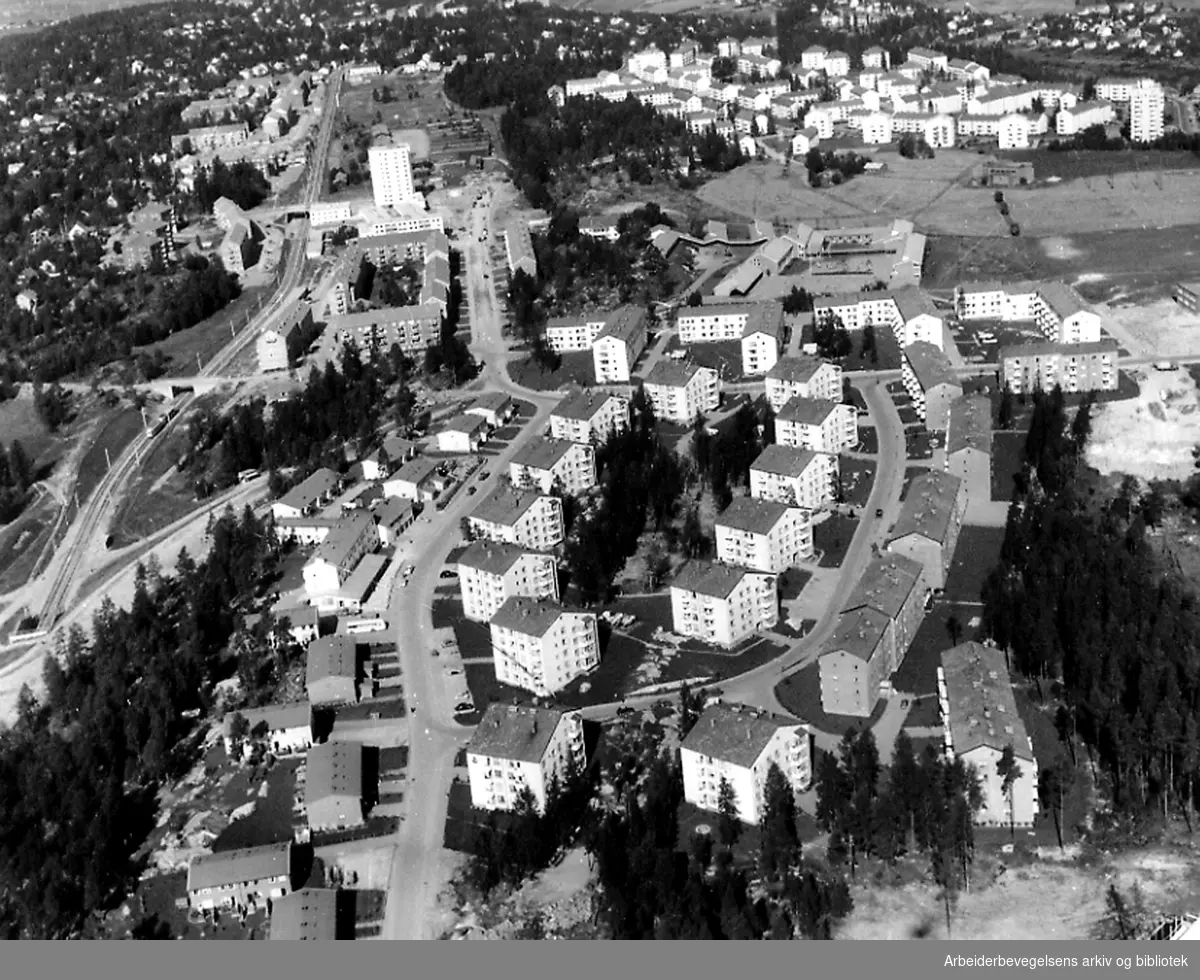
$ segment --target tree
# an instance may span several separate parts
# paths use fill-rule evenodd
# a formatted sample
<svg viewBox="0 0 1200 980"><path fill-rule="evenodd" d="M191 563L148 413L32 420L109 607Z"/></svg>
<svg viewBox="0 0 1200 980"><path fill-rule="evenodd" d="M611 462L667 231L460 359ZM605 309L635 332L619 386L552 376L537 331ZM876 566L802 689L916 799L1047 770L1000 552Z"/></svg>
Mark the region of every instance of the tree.
<svg viewBox="0 0 1200 980"><path fill-rule="evenodd" d="M1006 382L1002 392L998 412L997 424L999 429L1006 430L1012 428L1014 415L1013 408L1013 393L1010 384Z"/></svg>
<svg viewBox="0 0 1200 980"><path fill-rule="evenodd" d="M722 775L718 791L718 837L724 847L732 849L740 838L742 831L742 826L739 813L736 791L726 777Z"/></svg>
<svg viewBox="0 0 1200 980"><path fill-rule="evenodd" d="M1010 836L1015 842L1015 801L1014 796L1015 786L1023 772L1015 757L1013 747L1010 742L1004 749L1000 758L997 763L997 773L1001 778L1001 786L1002 792L1007 799L1010 819Z"/></svg>
<svg viewBox="0 0 1200 980"><path fill-rule="evenodd" d="M962 636L963 630L963 626L961 621L957 614L953 613L947 619L946 624L946 628L949 635L951 646L957 646Z"/></svg>
<svg viewBox="0 0 1200 980"><path fill-rule="evenodd" d="M759 864L760 872L766 880L780 881L800 859L800 843L796 820L797 810L793 787L777 764L772 761L766 776L763 793L763 808L760 823L760 845Z"/></svg>

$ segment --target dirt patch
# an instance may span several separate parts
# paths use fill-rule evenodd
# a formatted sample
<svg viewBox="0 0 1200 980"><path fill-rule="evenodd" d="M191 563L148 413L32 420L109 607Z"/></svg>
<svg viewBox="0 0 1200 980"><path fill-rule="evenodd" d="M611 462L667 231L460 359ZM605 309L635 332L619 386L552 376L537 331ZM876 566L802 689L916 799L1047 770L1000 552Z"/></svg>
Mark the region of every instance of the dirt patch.
<svg viewBox="0 0 1200 980"><path fill-rule="evenodd" d="M1185 309L1171 300L1160 300L1146 305L1130 306L1105 306L1101 312L1106 326L1114 336L1125 344L1130 353L1143 355L1184 356L1194 352L1200 344L1200 316Z"/></svg>
<svg viewBox="0 0 1200 980"><path fill-rule="evenodd" d="M1140 393L1136 399L1099 405L1093 416L1093 427L1087 450L1087 461L1102 473L1128 473L1144 479L1185 479L1194 471L1193 448L1200 440L1200 415L1196 382L1184 370L1160 371L1151 370L1138 373Z"/></svg>
<svg viewBox="0 0 1200 980"><path fill-rule="evenodd" d="M1070 259L1078 257L1084 253L1074 246L1070 238L1054 236L1041 239L1040 244L1047 257L1054 259Z"/></svg>

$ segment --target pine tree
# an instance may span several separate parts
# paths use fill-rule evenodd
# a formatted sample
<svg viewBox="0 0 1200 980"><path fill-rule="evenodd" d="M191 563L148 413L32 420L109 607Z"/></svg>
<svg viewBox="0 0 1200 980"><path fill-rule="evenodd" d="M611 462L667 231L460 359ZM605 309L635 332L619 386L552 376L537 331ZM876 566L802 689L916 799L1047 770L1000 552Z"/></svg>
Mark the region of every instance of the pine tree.
<svg viewBox="0 0 1200 980"><path fill-rule="evenodd" d="M720 782L718 792L718 837L724 847L732 849L740 838L742 831L742 826L739 814L737 797L735 789L726 777L722 776Z"/></svg>

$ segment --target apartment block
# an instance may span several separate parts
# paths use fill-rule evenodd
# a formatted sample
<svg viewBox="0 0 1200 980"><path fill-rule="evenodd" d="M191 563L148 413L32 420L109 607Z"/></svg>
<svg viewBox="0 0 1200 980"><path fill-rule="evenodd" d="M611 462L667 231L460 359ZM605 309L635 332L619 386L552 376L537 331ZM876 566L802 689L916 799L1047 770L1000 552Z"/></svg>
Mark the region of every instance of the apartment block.
<svg viewBox="0 0 1200 980"><path fill-rule="evenodd" d="M810 512L784 503L753 497L735 498L715 520L716 551L718 560L733 565L740 565L756 571L779 574L813 556L813 536Z"/></svg>
<svg viewBox="0 0 1200 980"><path fill-rule="evenodd" d="M775 444L765 447L750 468L750 488L752 497L781 503L811 511L818 509L833 499L838 471L837 457L831 454Z"/></svg>
<svg viewBox="0 0 1200 980"><path fill-rule="evenodd" d="M902 380L918 416L929 431L944 431L948 423L950 405L963 394L962 386L948 358L942 350L928 343L918 342L903 348Z"/></svg>
<svg viewBox="0 0 1200 980"><path fill-rule="evenodd" d="M795 397L788 400L777 413L775 421L776 441L780 446L805 449L815 452L836 454L857 444L857 412L854 406L837 401L821 400Z"/></svg>
<svg viewBox="0 0 1200 980"><path fill-rule="evenodd" d="M360 827L365 823L363 756L363 745L356 741L333 741L311 746L307 752L304 790L306 815L310 831L335 831Z"/></svg>
<svg viewBox="0 0 1200 980"><path fill-rule="evenodd" d="M733 647L747 637L772 626L778 621L779 608L777 576L746 569L692 559L680 569L670 587L674 632L725 648Z"/></svg>
<svg viewBox="0 0 1200 980"><path fill-rule="evenodd" d="M681 745L680 752L685 800L702 809L714 813L719 812L722 784L726 783L732 789L739 821L757 826L762 820L767 776L772 766L777 767L797 794L811 788L813 777L813 735L808 726L796 720L745 705L718 701L705 709Z"/></svg>
<svg viewBox="0 0 1200 980"><path fill-rule="evenodd" d="M1039 390L1050 392L1058 385L1066 393L1097 391L1116 391L1119 385L1119 344L1108 338L1092 343L1064 344L1049 343L1005 346L1000 353L1002 381L1016 394L1024 394Z"/></svg>
<svg viewBox="0 0 1200 980"><path fill-rule="evenodd" d="M554 785L563 786L572 774L586 766L586 754L582 720L579 712L551 706L530 706L492 702L489 706L466 748L467 767L473 807L480 809L506 811L514 809L526 788L532 795L538 811L544 813L550 788Z"/></svg>
<svg viewBox="0 0 1200 980"><path fill-rule="evenodd" d="M944 347L944 319L926 294L914 286L892 291L872 291L823 297L814 301L814 321L828 315L837 316L848 331L859 331L869 326L889 329L901 347L919 341L931 343L940 348Z"/></svg>
<svg viewBox="0 0 1200 980"><path fill-rule="evenodd" d="M560 492L574 496L583 494L595 487L597 480L595 449L591 444L552 438L538 437L530 440L517 451L510 463L510 478L516 487L537 487L545 494Z"/></svg>
<svg viewBox="0 0 1200 980"><path fill-rule="evenodd" d="M514 218L506 225L504 233L508 268L511 274L521 271L536 279L538 269L537 260L528 223L519 218Z"/></svg>
<svg viewBox="0 0 1200 980"><path fill-rule="evenodd" d="M398 141L390 135L378 138L368 150L368 163L375 206L384 207L409 203L422 199L414 186L411 161L411 151L409 145Z"/></svg>
<svg viewBox="0 0 1200 980"><path fill-rule="evenodd" d="M335 341L342 345L352 340L363 353L376 349L386 352L396 345L408 355L422 354L428 347L440 343L444 311L439 303L433 301L409 306L376 308L352 313L328 316L327 327Z"/></svg>
<svg viewBox="0 0 1200 980"><path fill-rule="evenodd" d="M1165 95L1162 86L1149 79L1140 79L1130 91L1129 106L1130 140L1141 143L1151 142L1162 136L1164 128Z"/></svg>
<svg viewBox="0 0 1200 980"><path fill-rule="evenodd" d="M921 588L922 568L917 562L898 554L889 554L876 559L870 564L839 616L832 636L825 642L818 657L822 706L827 713L869 718L886 681L900 666L924 616L925 590Z"/></svg>
<svg viewBox="0 0 1200 980"><path fill-rule="evenodd" d="M657 418L686 425L693 423L697 416L715 410L720 403L720 381L716 371L689 361L681 362L662 359L657 362L646 377L644 387Z"/></svg>
<svg viewBox="0 0 1200 980"><path fill-rule="evenodd" d="M992 447L991 402L986 395L965 395L951 404L945 447L947 473L961 479L966 489L968 503L974 500L989 501L991 494L991 469Z"/></svg>
<svg viewBox="0 0 1200 980"><path fill-rule="evenodd" d="M1048 341L1069 344L1093 343L1101 339L1100 318L1084 301L1074 288L1062 282L1023 282L1004 284L997 282L974 282L962 284L955 289L955 309L961 320L993 319L1002 321L1034 320Z"/></svg>
<svg viewBox="0 0 1200 980"><path fill-rule="evenodd" d="M592 345L593 363L596 384L628 383L631 379L634 366L648 344L648 325L646 311L640 307L625 306L614 311L605 320Z"/></svg>
<svg viewBox="0 0 1200 980"><path fill-rule="evenodd" d="M947 574L951 565L967 505L967 485L959 477L934 469L913 480L886 546L889 552L904 555L922 565L925 588L931 590L945 587Z"/></svg>
<svg viewBox="0 0 1200 980"><path fill-rule="evenodd" d="M550 435L556 439L568 439L576 442L603 445L614 435L628 429L630 412L629 400L610 392L582 389L562 399L550 416Z"/></svg>
<svg viewBox="0 0 1200 980"><path fill-rule="evenodd" d="M468 527L473 537L514 544L535 551L550 551L564 540L562 503L559 499L536 491L497 486L476 508L467 518Z"/></svg>
<svg viewBox="0 0 1200 980"><path fill-rule="evenodd" d="M778 413L790 399L795 398L840 402L843 396L843 378L841 365L807 355L782 357L766 375L766 397L773 411Z"/></svg>
<svg viewBox="0 0 1200 980"><path fill-rule="evenodd" d="M457 567L465 618L478 622L489 622L502 605L512 596L558 599L559 593L556 561L553 555L529 551L517 545L486 540L472 542L459 559Z"/></svg>
<svg viewBox="0 0 1200 980"><path fill-rule="evenodd" d="M360 695L359 687L360 675L356 646L352 637L339 634L314 639L308 646L306 652L306 690L309 702L316 706L358 703Z"/></svg>
<svg viewBox="0 0 1200 980"><path fill-rule="evenodd" d="M783 312L781 304L773 303L732 303L682 308L678 314L677 323L680 342L686 344L740 340L744 375L758 375L767 373L777 361L783 336Z"/></svg>
<svg viewBox="0 0 1200 980"><path fill-rule="evenodd" d="M571 610L552 600L523 597L510 597L489 620L496 678L499 682L530 691L539 696L548 696L561 690L576 678L599 666L600 658L596 614Z"/></svg>
<svg viewBox="0 0 1200 980"><path fill-rule="evenodd" d="M938 693L944 733L944 748L948 758L959 758L974 768L979 777L983 796L983 806L976 816L976 823L991 826L1033 826L1039 809L1039 783L1038 762L1033 752L1033 745L1018 711L1004 652L973 642L966 642L943 652L938 670ZM1019 771L1010 793L1006 793L998 765L1005 751L1010 746Z"/></svg>
<svg viewBox="0 0 1200 980"><path fill-rule="evenodd" d="M1055 127L1058 134L1068 136L1080 133L1094 125L1106 125L1116 118L1115 108L1112 103L1102 99L1091 101L1081 102L1070 108L1060 109L1055 118Z"/></svg>

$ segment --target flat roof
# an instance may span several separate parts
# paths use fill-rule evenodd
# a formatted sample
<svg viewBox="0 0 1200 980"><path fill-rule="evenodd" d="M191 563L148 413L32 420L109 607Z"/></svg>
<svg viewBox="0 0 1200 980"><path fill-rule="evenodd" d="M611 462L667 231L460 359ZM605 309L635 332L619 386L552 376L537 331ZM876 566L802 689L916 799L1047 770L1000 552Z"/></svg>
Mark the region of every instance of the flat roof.
<svg viewBox="0 0 1200 980"><path fill-rule="evenodd" d="M952 386L961 389L961 384L946 354L934 344L924 341L919 341L904 347L903 354L923 391L927 392L940 385Z"/></svg>
<svg viewBox="0 0 1200 980"><path fill-rule="evenodd" d="M1035 762L1024 724L1018 712L1004 653L971 640L943 652L941 659L946 688L947 714L946 722L956 754L961 755L983 745L1001 751L1011 744L1015 757Z"/></svg>
<svg viewBox="0 0 1200 980"><path fill-rule="evenodd" d="M960 479L935 468L913 479L907 496L901 506L901 510L888 544L911 534L916 534L939 543L944 542L949 532L951 520L962 484Z"/></svg>
<svg viewBox="0 0 1200 980"><path fill-rule="evenodd" d="M549 706L504 704L491 702L466 748L467 754L541 764L560 722L571 713L566 709Z"/></svg>
<svg viewBox="0 0 1200 980"><path fill-rule="evenodd" d="M948 456L969 448L991 455L992 449L992 437L991 404L989 399L982 395L965 395L951 403L947 431L946 449Z"/></svg>
<svg viewBox="0 0 1200 980"><path fill-rule="evenodd" d="M192 892L210 888L227 886L291 875L291 841L279 843L199 855L192 859L188 871L187 890Z"/></svg>
<svg viewBox="0 0 1200 980"><path fill-rule="evenodd" d="M471 514L472 518L490 523L508 526L514 525L543 495L534 490L520 490L513 487L501 484L482 500Z"/></svg>
<svg viewBox="0 0 1200 980"><path fill-rule="evenodd" d="M751 497L736 497L722 513L715 517L715 525L728 527L754 534L766 534L774 529L791 508L787 504Z"/></svg>
<svg viewBox="0 0 1200 980"><path fill-rule="evenodd" d="M363 556L350 575L337 591L339 597L361 603L376 583L390 559L385 554L369 554Z"/></svg>
<svg viewBox="0 0 1200 980"><path fill-rule="evenodd" d="M363 793L363 744L358 742L332 741L314 745L308 749L306 763L305 794L306 803L310 806L321 800L331 796L346 796L362 800Z"/></svg>
<svg viewBox="0 0 1200 980"><path fill-rule="evenodd" d="M590 421L610 401L615 399L622 403L628 412L628 400L614 393L593 389L581 389L563 398L552 411L552 416L575 421Z"/></svg>
<svg viewBox="0 0 1200 980"><path fill-rule="evenodd" d="M542 637L554 626L563 615L571 611L558 602L547 599L535 599L522 596L515 596L507 599L491 618L489 626L511 630L531 637Z"/></svg>
<svg viewBox="0 0 1200 980"><path fill-rule="evenodd" d="M728 598L747 575L756 574L747 568L696 559L691 559L679 569L671 583L670 587L723 599Z"/></svg>
<svg viewBox="0 0 1200 980"><path fill-rule="evenodd" d="M751 469L792 478L798 477L806 471L817 455L815 451L794 447L788 447L776 444L767 445L751 465Z"/></svg>
<svg viewBox="0 0 1200 980"><path fill-rule="evenodd" d="M270 922L270 940L290 940L331 941L337 939L337 889L327 889L305 888L273 900Z"/></svg>
<svg viewBox="0 0 1200 980"><path fill-rule="evenodd" d="M875 609L894 621L922 575L922 565L906 556L895 554L885 554L871 561L843 608L843 612L865 607Z"/></svg>
<svg viewBox="0 0 1200 980"><path fill-rule="evenodd" d="M747 705L718 701L706 707L682 743L681 748L743 768L750 768L759 758L777 732L782 728L793 728L803 725L800 721Z"/></svg>
<svg viewBox="0 0 1200 980"><path fill-rule="evenodd" d="M310 641L306 653L306 681L310 684L328 677L357 679L357 649L353 638L342 634L335 634Z"/></svg>

